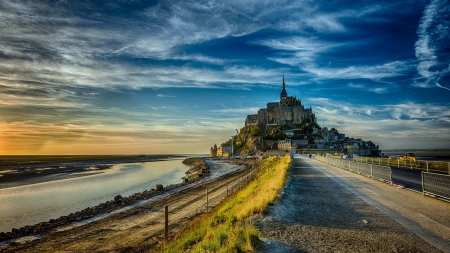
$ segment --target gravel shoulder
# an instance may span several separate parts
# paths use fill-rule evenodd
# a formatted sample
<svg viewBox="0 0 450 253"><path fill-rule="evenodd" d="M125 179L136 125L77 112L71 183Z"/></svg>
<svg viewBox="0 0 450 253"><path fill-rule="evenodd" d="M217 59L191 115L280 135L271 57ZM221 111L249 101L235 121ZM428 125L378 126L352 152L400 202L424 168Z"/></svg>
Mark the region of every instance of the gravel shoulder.
<svg viewBox="0 0 450 253"><path fill-rule="evenodd" d="M290 180L279 200L268 210L267 214L255 221L265 239L258 247L257 252L442 252L447 250L446 245L450 237L446 221L437 230L429 228L436 224L431 224L428 217L418 220L417 209L432 216L434 223L449 216L450 204L429 198L413 192L402 190L368 178L323 164L317 161L300 158L295 158ZM397 210L394 206L401 206ZM430 208L424 210L426 206Z"/></svg>

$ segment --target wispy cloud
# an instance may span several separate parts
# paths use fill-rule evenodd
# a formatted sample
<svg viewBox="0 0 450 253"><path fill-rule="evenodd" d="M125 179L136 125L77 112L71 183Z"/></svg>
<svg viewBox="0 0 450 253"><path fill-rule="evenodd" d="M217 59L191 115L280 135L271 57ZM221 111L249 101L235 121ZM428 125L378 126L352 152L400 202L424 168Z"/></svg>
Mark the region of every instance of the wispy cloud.
<svg viewBox="0 0 450 253"><path fill-rule="evenodd" d="M410 70L413 66L412 61L395 61L382 64L370 66L353 66L342 68L328 68L312 66L305 67L302 69L321 78L346 79L355 79L362 78L375 80L379 80L383 78L399 76L404 75L406 71Z"/></svg>
<svg viewBox="0 0 450 253"><path fill-rule="evenodd" d="M178 96L175 95L171 95L161 94L157 94L158 97L167 98L173 98Z"/></svg>
<svg viewBox="0 0 450 253"><path fill-rule="evenodd" d="M234 114L238 113L239 114L246 114L244 115L252 114L256 114L260 108L255 107L252 107L248 108L228 108L212 110L214 112L230 114Z"/></svg>
<svg viewBox="0 0 450 253"><path fill-rule="evenodd" d="M444 148L448 147L446 142L448 134L450 134L450 113L446 106L430 104L420 104L411 102L396 104L370 106L361 104L354 104L319 98L311 98L314 110L321 126L334 127L350 136L364 139L368 138L380 145L382 149L387 147L392 148L433 148L437 147Z"/></svg>
<svg viewBox="0 0 450 253"><path fill-rule="evenodd" d="M415 54L418 61L417 71L420 77L416 82L416 86L421 87L437 87L450 90L450 88L440 85L439 81L450 72L450 64L443 64L437 53L439 51L444 52L448 58L450 48L448 38L450 31L450 21L448 18L448 14L450 11L450 6L447 0L432 0L425 10L421 19L417 32L419 38L415 44Z"/></svg>

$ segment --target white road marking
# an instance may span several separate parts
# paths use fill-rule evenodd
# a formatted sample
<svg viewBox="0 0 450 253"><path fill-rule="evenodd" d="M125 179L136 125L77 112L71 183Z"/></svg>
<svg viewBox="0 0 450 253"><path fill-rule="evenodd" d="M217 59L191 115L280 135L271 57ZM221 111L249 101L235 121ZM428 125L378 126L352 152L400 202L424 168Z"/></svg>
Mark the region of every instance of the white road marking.
<svg viewBox="0 0 450 253"><path fill-rule="evenodd" d="M379 194L373 191L368 189L365 187L363 187L364 189L376 195L380 195Z"/></svg>
<svg viewBox="0 0 450 253"><path fill-rule="evenodd" d="M442 224L437 222L430 218L420 213L416 213L423 218L424 218L434 224L434 226L437 226L441 228L442 229L450 229L450 228Z"/></svg>

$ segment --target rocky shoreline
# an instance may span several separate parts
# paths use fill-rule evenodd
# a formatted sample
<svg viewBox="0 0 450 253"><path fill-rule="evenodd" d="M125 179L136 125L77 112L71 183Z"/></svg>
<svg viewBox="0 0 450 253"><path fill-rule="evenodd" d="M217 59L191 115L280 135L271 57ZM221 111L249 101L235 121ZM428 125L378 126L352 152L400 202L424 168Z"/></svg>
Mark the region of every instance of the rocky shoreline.
<svg viewBox="0 0 450 253"><path fill-rule="evenodd" d="M189 170L186 173L186 178L184 178L188 181L196 179L198 179L209 173L209 169L204 159L200 158L185 158L187 159L183 160L183 164L191 166Z"/></svg>
<svg viewBox="0 0 450 253"><path fill-rule="evenodd" d="M46 222L42 222L32 225L27 225L20 228L14 228L9 232L0 232L0 242L13 240L20 237L36 235L41 232L49 230L58 227L69 225L70 223L88 219L98 215L112 212L121 208L135 204L139 202L164 193L182 186L199 180L204 176L198 176L209 173L209 168L204 159L199 159L202 161L197 161L191 165L192 167L185 173L192 176L182 180L184 181L182 183L169 185L164 187L164 186L158 184L153 188L139 193L135 193L127 197L122 197L121 195L117 195L111 200L97 205L93 207L88 207L84 209L55 219L51 219Z"/></svg>

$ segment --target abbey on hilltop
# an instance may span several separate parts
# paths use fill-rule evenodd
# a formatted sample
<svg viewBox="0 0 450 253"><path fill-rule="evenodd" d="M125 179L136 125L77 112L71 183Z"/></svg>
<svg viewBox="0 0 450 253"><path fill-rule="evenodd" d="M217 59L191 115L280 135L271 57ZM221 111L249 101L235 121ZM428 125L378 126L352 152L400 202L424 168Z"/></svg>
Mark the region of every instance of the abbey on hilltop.
<svg viewBox="0 0 450 253"><path fill-rule="evenodd" d="M258 111L258 114L248 115L245 122L245 127L254 126L258 126L262 131L267 131L270 126L282 125L293 126L302 124L303 122L312 123L316 123L315 114L312 113L312 107L305 109L300 100L295 97L289 97L286 91L286 87L284 78L283 74L282 89L280 95L280 102L271 102L267 104L267 108L263 108Z"/></svg>
<svg viewBox="0 0 450 253"><path fill-rule="evenodd" d="M279 102L274 102L268 103L266 108L259 109L257 114L247 116L244 127L239 130L235 129L237 134L227 141L219 146L215 145L210 148L210 157L228 157L237 154L241 156L252 156L256 154L271 155L281 155L286 152L299 153L310 153L312 152L333 153L364 156L379 156L380 153L379 146L370 141L364 141L359 138L347 137L334 128L321 127L317 124L315 115L312 111L311 107L305 109L300 100L295 97L289 97L286 91L285 79L283 74L281 94Z"/></svg>

